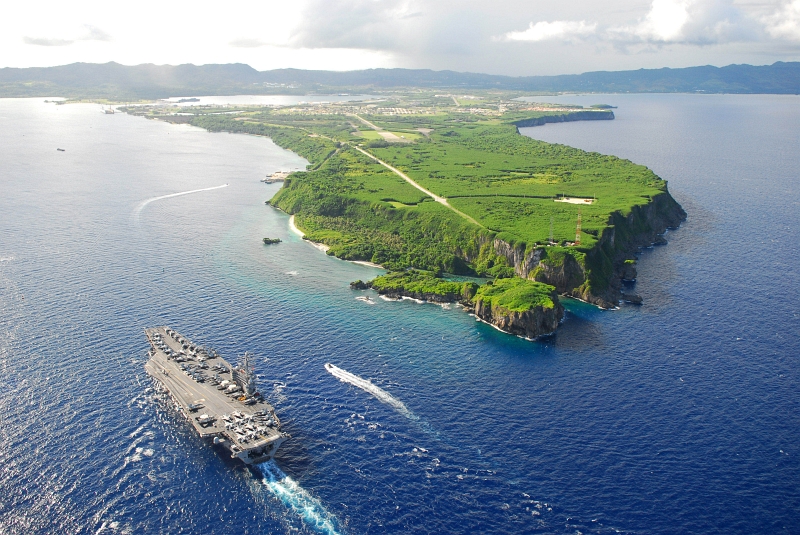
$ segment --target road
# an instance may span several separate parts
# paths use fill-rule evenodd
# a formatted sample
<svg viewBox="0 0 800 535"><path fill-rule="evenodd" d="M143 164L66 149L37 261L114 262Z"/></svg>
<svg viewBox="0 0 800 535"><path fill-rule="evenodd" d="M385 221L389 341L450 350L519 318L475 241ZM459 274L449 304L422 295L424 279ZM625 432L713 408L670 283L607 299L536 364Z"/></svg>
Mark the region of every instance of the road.
<svg viewBox="0 0 800 535"><path fill-rule="evenodd" d="M384 130L380 128L379 127L356 114L353 116L355 117L368 126L374 130L378 132L380 132Z"/></svg>
<svg viewBox="0 0 800 535"><path fill-rule="evenodd" d="M446 198L439 196L423 187L401 171L376 157L368 152L357 146L354 146L355 149L379 163L399 176L414 187L432 198L471 223L481 227L484 227L473 218L455 208L449 204Z"/></svg>
<svg viewBox="0 0 800 535"><path fill-rule="evenodd" d="M402 138L391 132L389 132L366 120L355 114L354 116L362 122L374 130L385 140L389 142L400 143L407 143L411 140L409 140Z"/></svg>

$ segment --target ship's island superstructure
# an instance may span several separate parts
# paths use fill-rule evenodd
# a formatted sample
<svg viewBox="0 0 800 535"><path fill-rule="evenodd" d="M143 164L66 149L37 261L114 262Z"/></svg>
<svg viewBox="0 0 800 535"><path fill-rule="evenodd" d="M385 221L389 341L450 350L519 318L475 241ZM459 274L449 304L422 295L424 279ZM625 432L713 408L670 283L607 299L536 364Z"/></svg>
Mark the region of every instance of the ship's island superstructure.
<svg viewBox="0 0 800 535"><path fill-rule="evenodd" d="M145 328L145 333L152 347L148 354L150 358L145 365L146 371L162 385L175 401L177 406L201 437L207 438L247 464L259 463L270 459L289 435L280 431L280 422L273 408L257 390L256 378L247 352L237 366L232 366L214 351L195 344L169 327Z"/></svg>

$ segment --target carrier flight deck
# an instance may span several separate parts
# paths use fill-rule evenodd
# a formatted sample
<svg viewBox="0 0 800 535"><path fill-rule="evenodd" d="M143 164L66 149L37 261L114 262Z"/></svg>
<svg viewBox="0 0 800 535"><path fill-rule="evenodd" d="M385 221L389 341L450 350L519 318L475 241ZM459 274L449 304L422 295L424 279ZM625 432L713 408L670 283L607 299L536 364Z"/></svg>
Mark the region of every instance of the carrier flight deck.
<svg viewBox="0 0 800 535"><path fill-rule="evenodd" d="M164 387L200 436L207 438L247 464L259 463L271 459L279 447L290 436L280 431L280 422L273 408L257 390L255 375L247 352L237 366L232 366L215 352L197 345L168 327L146 328L145 333L152 347L145 367L146 371Z"/></svg>

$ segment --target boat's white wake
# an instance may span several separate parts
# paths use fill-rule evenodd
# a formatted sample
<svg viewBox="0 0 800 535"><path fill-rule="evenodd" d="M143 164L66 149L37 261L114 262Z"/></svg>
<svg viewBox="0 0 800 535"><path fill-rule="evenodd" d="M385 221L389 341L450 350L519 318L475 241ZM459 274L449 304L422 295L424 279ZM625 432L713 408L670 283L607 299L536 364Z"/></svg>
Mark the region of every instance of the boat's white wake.
<svg viewBox="0 0 800 535"><path fill-rule="evenodd" d="M224 188L228 186L228 184L223 184L223 185L187 191L181 192L150 198L140 203L134 210L134 218L138 224L140 214L147 205L153 202L169 198L201 192L214 190Z"/></svg>
<svg viewBox="0 0 800 535"><path fill-rule="evenodd" d="M263 483L284 505L300 516L307 525L319 532L326 535L339 535L337 528L338 522L335 516L328 512L321 503L282 471L272 460L256 465L263 475Z"/></svg>
<svg viewBox="0 0 800 535"><path fill-rule="evenodd" d="M348 383L361 389L369 393L382 402L391 406L403 415L412 420L418 421L420 419L406 407L404 403L369 381L344 370L330 363L326 363L325 368L328 372L341 381Z"/></svg>

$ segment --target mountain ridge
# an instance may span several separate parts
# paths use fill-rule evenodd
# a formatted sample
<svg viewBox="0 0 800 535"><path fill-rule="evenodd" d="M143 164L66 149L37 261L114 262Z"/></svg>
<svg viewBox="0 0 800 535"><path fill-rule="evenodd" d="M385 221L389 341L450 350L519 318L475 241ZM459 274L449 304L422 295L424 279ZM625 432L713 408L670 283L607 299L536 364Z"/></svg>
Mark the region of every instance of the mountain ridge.
<svg viewBox="0 0 800 535"><path fill-rule="evenodd" d="M112 99L135 98L151 99L184 96L246 94L302 94L322 91L384 89L407 87L470 89L492 89L529 92L676 92L800 94L800 62L781 62L759 66L735 64L722 67L706 66L615 71L596 71L579 74L517 77L445 70L384 68L349 71L304 70L290 68L259 71L243 63L196 65L191 64L173 65L142 64L131 66L111 62L103 64L77 63L54 67L0 68L0 97L57 96Z"/></svg>

